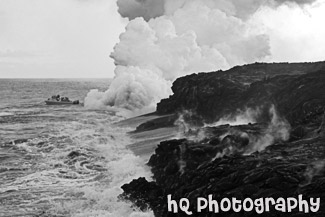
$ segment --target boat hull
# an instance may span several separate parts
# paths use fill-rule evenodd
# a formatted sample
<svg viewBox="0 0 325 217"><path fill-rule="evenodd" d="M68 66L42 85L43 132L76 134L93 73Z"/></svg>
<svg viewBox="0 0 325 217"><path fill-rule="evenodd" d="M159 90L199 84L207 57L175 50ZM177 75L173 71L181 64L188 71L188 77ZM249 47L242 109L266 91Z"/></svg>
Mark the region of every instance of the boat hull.
<svg viewBox="0 0 325 217"><path fill-rule="evenodd" d="M47 100L44 102L48 105L75 105L79 104L79 101L68 102L60 101L55 101Z"/></svg>

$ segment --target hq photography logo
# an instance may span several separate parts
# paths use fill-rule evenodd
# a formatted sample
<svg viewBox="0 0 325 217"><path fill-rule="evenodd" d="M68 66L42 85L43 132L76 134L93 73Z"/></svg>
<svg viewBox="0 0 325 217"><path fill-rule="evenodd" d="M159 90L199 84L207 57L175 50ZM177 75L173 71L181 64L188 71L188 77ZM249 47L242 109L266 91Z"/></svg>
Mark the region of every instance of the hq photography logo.
<svg viewBox="0 0 325 217"><path fill-rule="evenodd" d="M297 199L296 197L282 198L282 197L275 199L271 197L254 199L248 198L243 199L245 200L240 200L236 198L224 198L219 201L215 200L212 195L208 195L208 198L198 197L196 203L196 210L192 210L189 200L186 198L182 198L178 201L172 199L172 195L167 195L168 211L174 213L183 212L188 215L192 215L194 211L198 213L205 212L217 213L226 212L242 212L240 211L250 212L254 211L259 214L266 212L270 212L273 206L275 211L284 212L291 212L297 210L302 213L316 213L320 208L320 198L315 198L303 199L303 195L298 195Z"/></svg>

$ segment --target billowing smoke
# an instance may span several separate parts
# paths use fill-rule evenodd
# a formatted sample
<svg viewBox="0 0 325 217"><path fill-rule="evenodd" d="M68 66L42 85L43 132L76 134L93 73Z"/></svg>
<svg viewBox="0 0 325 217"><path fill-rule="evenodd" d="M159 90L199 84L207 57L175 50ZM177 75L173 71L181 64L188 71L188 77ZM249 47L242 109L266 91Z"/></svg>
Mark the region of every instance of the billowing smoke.
<svg viewBox="0 0 325 217"><path fill-rule="evenodd" d="M263 60L271 55L270 39L262 27L248 19L263 5L274 7L282 3L294 2L302 5L313 1L247 0L118 0L119 11L122 16L130 19L125 32L120 35L120 41L115 47L111 56L116 63L115 77L109 89L104 93L93 90L88 94L85 100L86 107L93 108L125 109L130 114L138 114L154 110L157 102L162 98L168 97L172 93L170 88L173 81L178 77L196 72L211 71L228 68L237 65Z"/></svg>

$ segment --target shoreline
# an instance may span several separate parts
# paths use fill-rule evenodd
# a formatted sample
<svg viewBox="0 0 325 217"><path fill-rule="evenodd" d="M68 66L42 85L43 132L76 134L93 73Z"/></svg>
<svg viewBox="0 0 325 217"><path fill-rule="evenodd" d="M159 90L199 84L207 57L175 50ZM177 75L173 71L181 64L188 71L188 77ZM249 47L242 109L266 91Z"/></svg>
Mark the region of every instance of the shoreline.
<svg viewBox="0 0 325 217"><path fill-rule="evenodd" d="M177 136L178 131L178 127L174 126L164 127L157 127L163 122L160 120L165 120L171 115L158 115L155 113L150 113L123 120L114 124L117 126L125 126L134 128L136 130L130 131L127 133L134 142L126 146L136 155L144 158L148 161L150 157L154 152L160 142L171 139ZM141 130L137 129L140 126L147 123L157 123L157 119L159 123L155 125L155 127L147 127Z"/></svg>
<svg viewBox="0 0 325 217"><path fill-rule="evenodd" d="M173 83L173 95L157 104L157 114L165 114L165 116L145 116L137 119L142 120L129 135L140 141L128 146L138 155L146 158L153 175L152 181L147 181L143 176L121 186L124 192L119 197L130 202L142 211L153 210L156 217L174 215L168 211L167 195L171 195L175 201L187 200L195 211L197 198L211 195L218 200L231 197L238 198L283 198L294 197L301 194L308 198L324 198L325 168L325 108L324 87L325 77L324 70L313 71L307 68L305 73L295 70L295 67L277 72L278 65L270 65L257 65L257 68L271 66L269 73L250 71L250 74L239 72L233 76L221 72L195 74L180 78ZM318 216L325 216L325 201L321 200ZM235 213L222 213L221 216L239 217L245 215L243 212ZM214 216L205 211L200 213L193 212L195 216ZM285 215L294 217L300 214L295 211ZM273 209L264 216L273 217L275 213ZM242 85L247 79L253 82L249 85ZM175 216L187 216L185 212L175 214ZM249 216L258 215L254 211Z"/></svg>

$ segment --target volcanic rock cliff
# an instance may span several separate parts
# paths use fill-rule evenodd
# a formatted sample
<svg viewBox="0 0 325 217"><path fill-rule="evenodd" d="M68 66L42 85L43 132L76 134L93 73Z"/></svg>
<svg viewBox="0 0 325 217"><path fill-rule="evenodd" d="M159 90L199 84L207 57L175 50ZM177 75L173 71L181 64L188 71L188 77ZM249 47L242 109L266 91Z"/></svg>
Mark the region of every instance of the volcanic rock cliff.
<svg viewBox="0 0 325 217"><path fill-rule="evenodd" d="M290 213L282 213L273 209L269 212L263 213L263 216L325 216L325 144L325 62L313 63L289 64L255 64L237 67L227 71L194 74L177 79L173 85L174 94L167 99L162 100L157 107L157 114L173 114L166 119L169 124L177 123L175 114L188 110L193 113L181 121L187 122L195 119L196 126L183 132L182 136L174 140L161 142L148 162L153 174L153 182L148 182L145 178L140 178L122 186L124 193L119 197L133 202L135 206L143 210L152 209L156 216L187 216L183 211L176 214L167 211L167 195L171 194L174 199L188 198L195 216L256 216L257 212L226 212L217 214L205 211L200 213L196 212L196 198L201 197L206 197L211 193L215 199L237 197L235 198L296 197L301 194L306 198L315 197L321 197L320 210L316 213L300 213L296 210ZM252 123L237 125L222 125L214 123L224 117L231 117L248 108L258 109L258 114ZM143 130L168 125L160 118L157 126L154 122L144 124L137 129Z"/></svg>
<svg viewBox="0 0 325 217"><path fill-rule="evenodd" d="M287 110L288 105L291 107L293 101L299 100L294 106L299 106L302 101L310 101L312 98L316 100L324 97L324 91L319 95L323 89L314 87L312 92L306 94L305 90L311 87L302 87L304 84L304 79L315 79L306 84L312 86L317 85L324 86L322 81L317 81L319 76L324 77L322 73L311 75L307 74L325 69L325 62L318 62L316 63L258 63L235 67L227 71L219 71L215 72L194 74L179 78L173 84L172 89L174 94L167 99L163 99L157 106L157 114L164 114L173 113L177 111L190 110L205 118L208 121L214 121L226 114L230 113L239 108L264 104L271 103L279 105L279 109ZM302 99L297 97L309 97L310 99Z"/></svg>

